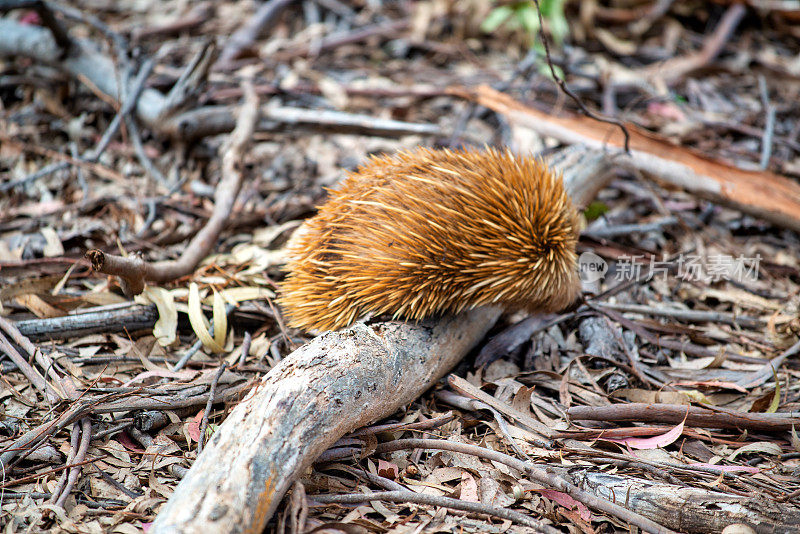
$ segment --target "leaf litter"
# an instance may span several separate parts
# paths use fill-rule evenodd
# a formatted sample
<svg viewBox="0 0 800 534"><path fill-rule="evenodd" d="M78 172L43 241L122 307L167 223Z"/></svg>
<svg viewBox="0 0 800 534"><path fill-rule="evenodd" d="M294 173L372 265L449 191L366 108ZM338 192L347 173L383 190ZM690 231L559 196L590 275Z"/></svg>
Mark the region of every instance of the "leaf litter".
<svg viewBox="0 0 800 534"><path fill-rule="evenodd" d="M308 514L303 527L355 532L527 532L511 520L412 502L372 501L356 505L321 504L315 495L377 491L388 480L412 492L515 510L569 533L628 530L620 520L596 511L496 460L455 452L413 448L376 454L376 445L404 438L432 438L481 446L568 473L585 487L625 497L634 510L676 530L713 533L735 522L788 531L800 523L800 448L795 430L799 398L796 348L800 331L800 246L796 232L621 169L612 184L600 193L579 246L607 264L606 277L587 284L588 308L536 323L509 314L480 348L442 385L418 400L383 423L400 423L391 429L342 439L302 480ZM146 530L197 454L202 418L208 416L207 436L260 376L309 337L286 328L274 300L286 239L338 179L372 153L425 144L501 144L535 152L553 144L535 132L448 94L444 87L489 84L548 110L570 105L540 67L516 73L528 54L529 36L505 26L481 33L492 6L443 1L419 2L410 13L390 2L342 4L310 1L285 15L241 57L265 57L256 70L259 90L280 104L350 112L436 125L451 137L406 135L396 138L295 128L258 132L246 161L247 181L217 247L190 275L169 284L149 286L138 306L156 305L158 321L110 332L102 328L28 334L38 354L33 369L53 390L39 389L23 371L26 345L4 328L0 404L0 454L14 452L3 463L0 520L7 532L139 532ZM709 42L726 6L706 3L618 3L566 2L570 46L555 52L572 90L593 107L638 123L673 143L738 165L800 178L796 67L797 16L790 7L749 4L734 34L707 63L656 77L657 66ZM84 162L7 190L0 197L0 298L3 318L30 329L36 320L132 306L113 278L92 275L80 257L91 247L161 259L175 257L208 216L219 164L213 156L221 137L209 136L190 148L156 135L142 138L144 150L170 182L161 183L137 160L131 132L125 131L96 162ZM93 146L116 114L86 86L72 85L52 71L5 58L0 63L0 184L11 183ZM228 36L252 17L252 7L217 2L215 18L191 11L197 26L159 34L193 9L179 2L95 2L83 7L161 59L148 84L168 89L206 35ZM370 22L410 19L412 30L371 36L380 46L355 40L325 47L317 36L357 30ZM742 511L719 516L685 503L683 525L672 524L678 505L660 493L679 491L713 504L737 500ZM212 73L200 99L224 105L238 98L236 78ZM663 497L656 511L635 508L636 501ZM70 491L59 493L60 477L78 472ZM97 29L83 21L73 28L98 40ZM217 386L217 403L205 411L211 383ZM645 405L674 407L671 412L646 412ZM612 409L613 418L591 415L598 408ZM279 517L267 528L281 531L285 517ZM19 442L32 429L42 437ZM217 377L222 360L231 366ZM8 354L23 349L20 361Z"/></svg>

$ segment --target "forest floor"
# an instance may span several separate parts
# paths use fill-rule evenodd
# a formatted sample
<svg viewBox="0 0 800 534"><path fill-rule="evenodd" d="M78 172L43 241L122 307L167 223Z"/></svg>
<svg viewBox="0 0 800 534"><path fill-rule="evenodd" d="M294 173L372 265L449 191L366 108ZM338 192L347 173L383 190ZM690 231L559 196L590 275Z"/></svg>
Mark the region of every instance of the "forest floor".
<svg viewBox="0 0 800 534"><path fill-rule="evenodd" d="M584 277L588 305L547 319L508 313L448 377L400 412L344 439L308 469L266 528L271 532L530 532L508 509L565 532L626 532L635 527L485 456L412 447L378 454L375 446L403 438L432 438L479 446L567 473L577 486L676 532L707 532L800 532L800 282L800 6L790 1L566 0L563 13L545 0L549 63L539 39L535 6L526 2L335 0L209 2L86 0L51 10L0 3L0 136L0 526L4 532L145 532L197 456L198 441L207 439L264 373L314 336L285 326L276 298L287 239L336 183L372 154L416 147L500 146L544 157L572 143L488 101L500 92L525 110L602 126L579 108L638 127L638 149L682 163L701 161L723 185L659 179L659 169L615 168L613 178L586 210L579 251L600 273ZM231 197L220 236L188 246L219 207L228 141L248 82L261 101L260 117L236 164L243 184ZM154 283L134 299L116 277L97 273L83 255L94 248L107 255L137 254L147 263L195 254L197 259L171 280ZM416 494L473 503L472 511L453 509L446 500L321 502L332 495L355 495L398 487ZM70 58L90 41L99 59L76 67ZM38 46L60 32L71 46L51 54ZM580 141L591 126L570 131ZM555 83L550 66L573 95Z"/></svg>

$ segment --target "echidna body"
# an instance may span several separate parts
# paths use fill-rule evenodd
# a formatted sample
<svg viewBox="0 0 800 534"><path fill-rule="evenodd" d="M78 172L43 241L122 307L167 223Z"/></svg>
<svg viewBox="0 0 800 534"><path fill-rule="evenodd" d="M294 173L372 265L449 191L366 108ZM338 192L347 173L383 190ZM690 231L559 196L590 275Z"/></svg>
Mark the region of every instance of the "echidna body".
<svg viewBox="0 0 800 534"><path fill-rule="evenodd" d="M501 305L506 308L546 312L562 309L575 300L579 287L575 249L579 228L578 215L560 180L542 161L495 150L437 150L421 148L411 151L375 157L348 177L292 240L281 301L292 327L326 330L343 327L368 314L387 314L412 320L488 305Z"/></svg>

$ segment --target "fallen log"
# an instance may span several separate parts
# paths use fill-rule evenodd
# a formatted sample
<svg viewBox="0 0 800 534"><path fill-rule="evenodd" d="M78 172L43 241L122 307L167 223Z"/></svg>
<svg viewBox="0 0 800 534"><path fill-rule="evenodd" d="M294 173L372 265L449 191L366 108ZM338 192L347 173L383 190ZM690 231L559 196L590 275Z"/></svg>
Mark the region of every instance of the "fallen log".
<svg viewBox="0 0 800 534"><path fill-rule="evenodd" d="M691 149L673 144L661 137L629 123L624 124L630 135L630 155L623 152L624 137L619 127L613 124L603 123L584 116L554 116L525 105L509 96L486 86L482 86L473 91L456 88L449 89L452 94L469 99L506 117L511 123L531 129L541 135L555 138L566 144L582 144L594 149L605 149L618 165L638 170L658 182L680 188L698 197L766 220L780 227L800 231L800 184L785 177L768 171L745 170L711 158Z"/></svg>
<svg viewBox="0 0 800 534"><path fill-rule="evenodd" d="M705 488L678 486L653 480L645 480L640 478L579 470L573 473L576 484L588 491L593 491L599 496L610 499L623 497L627 508L678 532L691 533L726 532L729 525L744 524L745 529L730 532L753 532L763 534L778 532L787 533L800 533L800 508L789 502L781 502L758 495L734 495Z"/></svg>
<svg viewBox="0 0 800 534"><path fill-rule="evenodd" d="M267 373L254 391L232 410L159 513L150 533L261 532L291 485L317 457L347 432L392 413L418 397L449 371L489 330L501 313L498 309L480 308L459 315L413 324L394 321L370 325L358 324L350 328L320 336L291 354ZM586 205L611 177L609 161L600 151L573 150L557 159L559 168L563 169L567 188L577 205Z"/></svg>

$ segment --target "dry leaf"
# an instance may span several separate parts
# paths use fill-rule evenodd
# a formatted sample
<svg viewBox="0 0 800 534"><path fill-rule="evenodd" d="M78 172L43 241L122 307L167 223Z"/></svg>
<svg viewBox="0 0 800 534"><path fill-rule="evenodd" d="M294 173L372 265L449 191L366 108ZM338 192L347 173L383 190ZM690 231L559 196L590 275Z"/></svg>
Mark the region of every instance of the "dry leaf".
<svg viewBox="0 0 800 534"><path fill-rule="evenodd" d="M204 346L213 352L218 353L224 352L224 346L216 341L216 334L213 338L208 331L209 323L202 311L200 301L199 289L196 283L191 283L189 289L188 308L188 312L190 323L194 331ZM224 303L223 305L223 316L224 314ZM216 316L216 308L215 310L215 318Z"/></svg>

